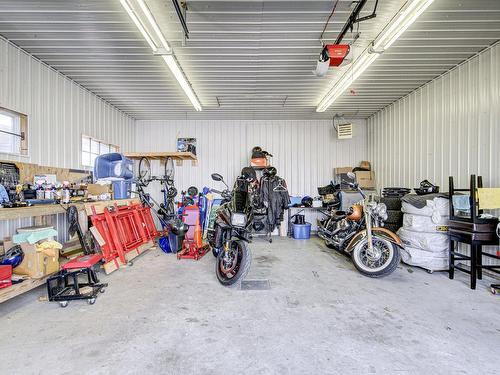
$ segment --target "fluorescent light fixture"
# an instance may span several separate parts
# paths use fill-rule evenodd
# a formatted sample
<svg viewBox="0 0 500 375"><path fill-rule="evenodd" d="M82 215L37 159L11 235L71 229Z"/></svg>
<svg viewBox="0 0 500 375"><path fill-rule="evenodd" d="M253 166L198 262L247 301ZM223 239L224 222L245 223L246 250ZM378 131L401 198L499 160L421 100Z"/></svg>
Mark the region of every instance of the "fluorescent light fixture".
<svg viewBox="0 0 500 375"><path fill-rule="evenodd" d="M156 52L157 48L154 42L151 37L133 11L129 4L127 0L120 0L120 2L130 17L136 25L139 30L143 35L146 40L151 47L154 52Z"/></svg>
<svg viewBox="0 0 500 375"><path fill-rule="evenodd" d="M389 27L381 32L374 44L374 49L376 50L382 45L384 50L388 49L406 30L427 8L434 0L413 0L397 17L394 21L390 23Z"/></svg>
<svg viewBox="0 0 500 375"><path fill-rule="evenodd" d="M192 90L190 85L177 63L177 62L173 55L162 55L162 57L179 83L182 88L197 111L201 111L202 109L201 105L198 100L196 96Z"/></svg>
<svg viewBox="0 0 500 375"><path fill-rule="evenodd" d="M334 82L333 86L320 102L315 110L318 112L323 112L339 97L349 88L352 84L378 57L385 50L389 48L404 32L427 8L434 0L409 0L404 8L387 26L379 35L373 43L373 47L366 49L348 69L338 81ZM383 45L383 51L378 50Z"/></svg>
<svg viewBox="0 0 500 375"><path fill-rule="evenodd" d="M146 40L151 47L154 53L160 54L190 101L194 107L196 111L201 111L202 107L178 63L173 54L172 49L161 31L153 15L143 0L137 0L140 7L151 27L154 31L164 50L165 51L160 50L140 19L139 19L127 0L120 0L120 2L143 35Z"/></svg>
<svg viewBox="0 0 500 375"><path fill-rule="evenodd" d="M138 0L139 6L140 4L141 9L150 23L152 27L159 39L162 45L165 49L168 52L172 51L170 46L166 40L157 23L149 9L145 3L144 0Z"/></svg>

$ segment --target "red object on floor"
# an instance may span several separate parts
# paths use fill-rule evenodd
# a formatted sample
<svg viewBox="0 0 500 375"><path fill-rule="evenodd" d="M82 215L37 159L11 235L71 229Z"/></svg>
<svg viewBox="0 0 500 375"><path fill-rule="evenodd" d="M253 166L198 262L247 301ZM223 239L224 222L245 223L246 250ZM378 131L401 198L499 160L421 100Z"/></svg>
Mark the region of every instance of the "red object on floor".
<svg viewBox="0 0 500 375"><path fill-rule="evenodd" d="M152 217L150 207L145 207L140 204L134 204L123 206L116 205L104 208L103 213L97 214L93 205L91 218L92 222L105 242L101 247L102 257L106 263L113 261L119 267L118 259L123 264L127 263L126 255L130 252L135 251L139 252L139 247L153 240L159 235Z"/></svg>
<svg viewBox="0 0 500 375"><path fill-rule="evenodd" d="M330 59L330 66L338 67L344 60L350 50L350 46L346 44L328 44L330 45L326 45Z"/></svg>
<svg viewBox="0 0 500 375"><path fill-rule="evenodd" d="M193 240L184 239L183 244L181 251L177 252L177 259L189 259L198 260L202 258L210 249L209 244L204 244L201 246L197 246L196 242Z"/></svg>
<svg viewBox="0 0 500 375"><path fill-rule="evenodd" d="M10 265L0 265L0 289L8 287L12 285L11 276L12 278L12 266Z"/></svg>
<svg viewBox="0 0 500 375"><path fill-rule="evenodd" d="M190 227L186 234L181 250L177 254L177 259L187 259L200 260L210 249L209 244L203 244L201 237L200 214L199 205L191 205L185 207L183 216L182 217L182 221Z"/></svg>
<svg viewBox="0 0 500 375"><path fill-rule="evenodd" d="M90 254L88 255L83 255L71 260L63 265L61 268L66 270L73 269L91 268L92 267L96 264L100 262L102 258L102 254Z"/></svg>

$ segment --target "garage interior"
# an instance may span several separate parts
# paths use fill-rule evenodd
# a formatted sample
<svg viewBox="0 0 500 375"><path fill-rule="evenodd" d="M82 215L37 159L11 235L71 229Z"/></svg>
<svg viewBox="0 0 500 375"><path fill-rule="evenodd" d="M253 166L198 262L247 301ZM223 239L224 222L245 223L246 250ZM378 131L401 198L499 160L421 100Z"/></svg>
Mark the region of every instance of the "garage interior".
<svg viewBox="0 0 500 375"><path fill-rule="evenodd" d="M314 1L254 0L0 0L0 333L0 368L9 374L139 374L337 374L498 374L500 366L500 307L500 235L500 2L496 0L343 0Z"/></svg>

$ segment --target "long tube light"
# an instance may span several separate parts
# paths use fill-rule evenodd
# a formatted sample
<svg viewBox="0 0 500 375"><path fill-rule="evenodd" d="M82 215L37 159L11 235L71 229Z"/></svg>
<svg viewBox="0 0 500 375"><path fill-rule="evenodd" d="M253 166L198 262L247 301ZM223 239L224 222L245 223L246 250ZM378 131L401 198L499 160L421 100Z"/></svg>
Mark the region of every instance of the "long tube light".
<svg viewBox="0 0 500 375"><path fill-rule="evenodd" d="M120 2L129 15L152 49L154 53L161 53L161 56L169 68L195 109L197 111L201 111L202 107L197 97L174 56L172 49L161 31L152 13L143 0L137 0L140 7L151 27L154 31L164 51L160 51L159 47L156 43L130 5L128 0L120 0Z"/></svg>
<svg viewBox="0 0 500 375"><path fill-rule="evenodd" d="M146 40L147 42L151 47L154 52L158 51L157 50L157 47L154 42L153 40L140 21L130 6L127 0L120 0L121 5L123 6L126 11Z"/></svg>
<svg viewBox="0 0 500 375"><path fill-rule="evenodd" d="M145 0L138 0L138 2L142 10L152 27L159 39L162 45L168 53L172 50L169 44L166 40L157 23L149 9L146 5L144 1Z"/></svg>
<svg viewBox="0 0 500 375"><path fill-rule="evenodd" d="M339 80L334 83L333 86L320 102L315 110L318 112L323 112L339 97L349 88L352 84L378 57L385 50L389 48L404 32L428 7L434 0L409 0L406 4L406 6L399 15L395 17L379 35L373 43L372 47L365 50ZM382 50L378 49L383 46Z"/></svg>

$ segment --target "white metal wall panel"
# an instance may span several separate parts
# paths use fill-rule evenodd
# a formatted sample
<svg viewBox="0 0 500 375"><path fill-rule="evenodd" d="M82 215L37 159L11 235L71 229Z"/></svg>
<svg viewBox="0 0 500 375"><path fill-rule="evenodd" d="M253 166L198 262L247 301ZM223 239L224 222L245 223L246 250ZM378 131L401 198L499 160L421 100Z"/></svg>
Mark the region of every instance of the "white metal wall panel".
<svg viewBox="0 0 500 375"><path fill-rule="evenodd" d="M449 72L382 110L368 119L368 154L378 174L378 187L391 186L404 186L412 188L418 186L419 182L426 179L440 186L442 191L448 191L448 176L454 176L457 186L467 188L471 174L482 175L486 186L500 187L500 44L497 44ZM491 259L485 259L486 263L492 263Z"/></svg>
<svg viewBox="0 0 500 375"><path fill-rule="evenodd" d="M11 160L36 163L41 165L81 169L81 133L119 145L124 150L132 150L135 120L117 109L15 46L0 38L0 107L20 112L28 115L28 126L29 157L4 154L0 153L0 160ZM29 218L0 223L0 239L13 234L19 226L33 225L33 221ZM67 239L67 227L64 215L54 215L54 222L59 232L59 240L63 241Z"/></svg>
<svg viewBox="0 0 500 375"><path fill-rule="evenodd" d="M422 179L427 179L441 186L443 191L448 190L448 176L454 176L459 186L467 186L470 174L482 175L487 186L500 186L500 158L497 150L500 144L500 43L449 72L382 110L368 119L368 140L369 156L378 174L378 186L399 186L416 187Z"/></svg>
<svg viewBox="0 0 500 375"><path fill-rule="evenodd" d="M136 151L166 151L175 149L177 137L197 137L198 166L192 166L189 161L176 168L176 186L179 191L193 185L199 188L217 185L210 178L210 173L217 172L223 175L231 185L241 168L249 164L250 153L253 146L260 146L274 155L273 164L278 170L278 174L286 179L291 195L317 195L317 187L328 184L333 176L333 167L354 166L366 158L366 127L365 120L354 120L354 137L349 140L338 140L330 120L241 120L237 121L223 120L199 120L155 121L137 120L136 133ZM163 174L157 162L152 165L154 175ZM160 198L159 187L152 187L150 190L155 198Z"/></svg>
<svg viewBox="0 0 500 375"><path fill-rule="evenodd" d="M133 137L135 120L104 101L95 95L15 46L0 38L0 107L20 112L28 115L29 127L29 157L22 157L0 153L0 159L25 161L50 166L70 168L81 168L81 134L86 134L120 146L122 150L131 150L133 146Z"/></svg>

